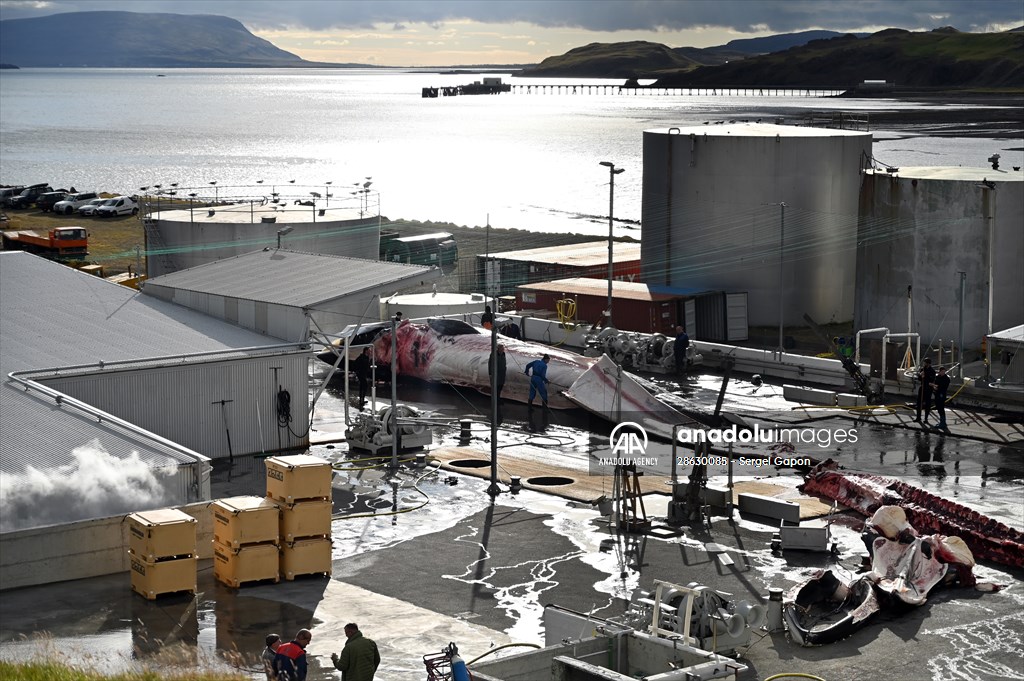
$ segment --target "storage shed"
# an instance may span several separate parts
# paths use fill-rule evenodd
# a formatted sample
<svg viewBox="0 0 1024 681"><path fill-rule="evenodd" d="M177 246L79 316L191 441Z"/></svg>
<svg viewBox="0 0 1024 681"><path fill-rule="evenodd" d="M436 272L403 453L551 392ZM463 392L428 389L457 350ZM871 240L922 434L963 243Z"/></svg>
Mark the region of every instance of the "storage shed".
<svg viewBox="0 0 1024 681"><path fill-rule="evenodd" d="M308 446L308 346L283 343L21 251L0 254L0 344L0 369L7 378L0 386L0 531L23 528L201 501L210 499L210 458ZM288 392L290 423L282 427L277 418L281 392Z"/></svg>
<svg viewBox="0 0 1024 681"><path fill-rule="evenodd" d="M429 291L442 274L438 268L267 248L148 280L142 289L147 295L173 302L254 331L288 341L305 342L314 333L335 334L351 324L378 320L379 298L401 291Z"/></svg>
<svg viewBox="0 0 1024 681"><path fill-rule="evenodd" d="M536 282L570 278L599 278L607 280L608 266L608 240L503 252L477 256L478 281L483 292L489 296L514 295L517 286ZM636 242L614 241L613 246L613 278L619 281L640 281L641 245Z"/></svg>
<svg viewBox="0 0 1024 681"><path fill-rule="evenodd" d="M652 292L647 284L631 282L615 281L613 285L613 325L620 330L634 331L646 333L670 333L681 318L680 303L686 296L678 294ZM540 310L557 311L559 300L573 300L575 305L574 319L596 325L605 319L604 312L607 307L607 280L587 278L570 278L522 285L516 288L517 306L520 311Z"/></svg>

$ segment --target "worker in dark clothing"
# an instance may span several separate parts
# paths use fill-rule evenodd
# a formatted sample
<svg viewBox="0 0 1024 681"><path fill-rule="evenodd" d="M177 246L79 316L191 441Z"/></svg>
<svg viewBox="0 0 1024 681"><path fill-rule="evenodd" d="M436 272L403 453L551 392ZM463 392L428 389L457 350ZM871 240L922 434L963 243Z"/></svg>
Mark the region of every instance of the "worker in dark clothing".
<svg viewBox="0 0 1024 681"><path fill-rule="evenodd" d="M944 407L947 398L947 394L950 383L950 379L944 366L940 366L933 386L934 392L934 405L939 417L937 428L944 431L948 430L946 422Z"/></svg>
<svg viewBox="0 0 1024 681"><path fill-rule="evenodd" d="M501 399L501 394L505 383L506 377L507 364L505 350L503 344L497 344L497 351L496 360L497 368L496 393L499 400ZM495 376L495 357L493 356L488 359L488 376Z"/></svg>
<svg viewBox="0 0 1024 681"><path fill-rule="evenodd" d="M346 624L344 629L347 640L340 656L336 653L332 653L331 658L335 668L342 672L342 681L373 681L376 671L380 664L381 659L377 645L374 641L364 636L355 623Z"/></svg>
<svg viewBox="0 0 1024 681"><path fill-rule="evenodd" d="M489 305L485 305L485 310L481 317L481 326L486 329L491 330L493 326L494 322L494 316L491 308Z"/></svg>
<svg viewBox="0 0 1024 681"><path fill-rule="evenodd" d="M676 325L676 335L673 350L677 375L685 377L687 369L687 351L690 344L690 340L684 329L681 325Z"/></svg>
<svg viewBox="0 0 1024 681"><path fill-rule="evenodd" d="M353 370L358 381L359 395L359 406L361 410L364 407L366 402L366 395L371 374L371 365L369 353L369 348L363 348L360 354L353 363Z"/></svg>
<svg viewBox="0 0 1024 681"><path fill-rule="evenodd" d="M301 629L296 635L293 641L279 646L276 654L274 663L278 676L278 681L305 681L307 674L307 662L305 649L311 641L312 635L308 629Z"/></svg>
<svg viewBox="0 0 1024 681"><path fill-rule="evenodd" d="M924 419L923 423L927 424L928 419L932 403L933 387L936 379L936 371L931 367L931 358L925 358L922 369L919 371L917 377L920 382L915 421L922 423L921 414L923 408L924 414Z"/></svg>
<svg viewBox="0 0 1024 681"><path fill-rule="evenodd" d="M548 398L547 387L548 381L546 377L550 355L544 354L541 359L530 362L526 367L524 373L530 377L530 385L528 399L528 406L532 408L534 399L539 393L544 407L548 409Z"/></svg>

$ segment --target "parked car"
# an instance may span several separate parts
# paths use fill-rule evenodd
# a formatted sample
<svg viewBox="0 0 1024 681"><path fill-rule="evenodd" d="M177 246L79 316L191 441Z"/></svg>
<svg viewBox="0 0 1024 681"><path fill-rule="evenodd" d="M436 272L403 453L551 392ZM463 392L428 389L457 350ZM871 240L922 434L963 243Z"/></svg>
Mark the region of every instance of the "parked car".
<svg viewBox="0 0 1024 681"><path fill-rule="evenodd" d="M110 217L124 215L137 215L140 209L132 198L124 196L119 196L105 202L96 209L95 214L100 217Z"/></svg>
<svg viewBox="0 0 1024 681"><path fill-rule="evenodd" d="M43 193L36 198L35 204L38 209L44 212L49 212L53 207L57 203L64 200L68 195L67 189L61 189Z"/></svg>
<svg viewBox="0 0 1024 681"><path fill-rule="evenodd" d="M14 186L0 188L0 205L6 207L10 205L10 200L22 192L26 188L22 185L18 185Z"/></svg>
<svg viewBox="0 0 1024 681"><path fill-rule="evenodd" d="M54 204L53 208L53 212L57 214L70 215L83 206L98 198L97 192L80 192L73 194L69 194L65 199Z"/></svg>
<svg viewBox="0 0 1024 681"><path fill-rule="evenodd" d="M111 199L97 198L89 201L77 209L80 215L89 216L94 216L97 209L107 201Z"/></svg>
<svg viewBox="0 0 1024 681"><path fill-rule="evenodd" d="M39 184L26 187L20 194L11 198L8 205L12 208L28 208L35 203L36 199L44 193L52 191L52 188L46 184Z"/></svg>

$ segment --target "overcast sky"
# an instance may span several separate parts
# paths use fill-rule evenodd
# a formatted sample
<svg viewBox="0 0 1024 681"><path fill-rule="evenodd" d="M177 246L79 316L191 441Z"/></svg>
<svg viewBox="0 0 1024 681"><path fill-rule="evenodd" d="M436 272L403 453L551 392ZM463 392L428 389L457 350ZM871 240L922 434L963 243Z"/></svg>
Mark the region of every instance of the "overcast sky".
<svg viewBox="0 0 1024 681"><path fill-rule="evenodd" d="M851 32L870 32L893 27L919 31L948 26L971 32L1001 31L1024 25L1024 2L1011 0L288 0L0 0L0 19L26 18L71 11L114 10L224 15L241 21L250 31L307 60L401 66L534 63L588 43L645 40L675 46L709 47L737 39L817 29Z"/></svg>

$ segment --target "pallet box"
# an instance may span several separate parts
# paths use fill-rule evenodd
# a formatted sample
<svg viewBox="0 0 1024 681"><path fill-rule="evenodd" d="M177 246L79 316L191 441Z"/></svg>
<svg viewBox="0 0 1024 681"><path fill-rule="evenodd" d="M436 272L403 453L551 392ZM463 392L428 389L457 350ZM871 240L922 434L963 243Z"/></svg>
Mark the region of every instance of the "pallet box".
<svg viewBox="0 0 1024 681"><path fill-rule="evenodd" d="M279 507L267 498L253 496L238 496L215 501L211 506L213 515L214 541L236 549L244 545L264 543L277 543L279 535Z"/></svg>
<svg viewBox="0 0 1024 681"><path fill-rule="evenodd" d="M280 537L283 542L291 542L301 538L320 537L330 537L331 531L332 501L325 499L313 499L288 504L281 502L275 502L280 510Z"/></svg>
<svg viewBox="0 0 1024 681"><path fill-rule="evenodd" d="M129 529L129 549L142 560L155 563L158 559L180 556L184 557L196 555L196 519L181 511L174 509L161 509L149 511L132 513L127 518Z"/></svg>
<svg viewBox="0 0 1024 681"><path fill-rule="evenodd" d="M261 544L244 546L235 548L214 542L214 576L217 581L236 588L245 583L269 580L279 581L279 547L275 544Z"/></svg>
<svg viewBox="0 0 1024 681"><path fill-rule="evenodd" d="M282 548L280 566L282 575L288 580L293 580L298 576L312 574L325 574L329 576L332 570L331 561L331 540L325 536L320 538L302 539L284 544Z"/></svg>
<svg viewBox="0 0 1024 681"><path fill-rule="evenodd" d="M331 497L332 468L330 462L315 456L305 455L269 457L265 462L267 471L267 497L290 504L298 500Z"/></svg>
<svg viewBox="0 0 1024 681"><path fill-rule="evenodd" d="M187 591L195 594L197 587L197 560L195 556L162 560L151 562L129 550L131 581L131 589L146 598L152 600L163 594Z"/></svg>

